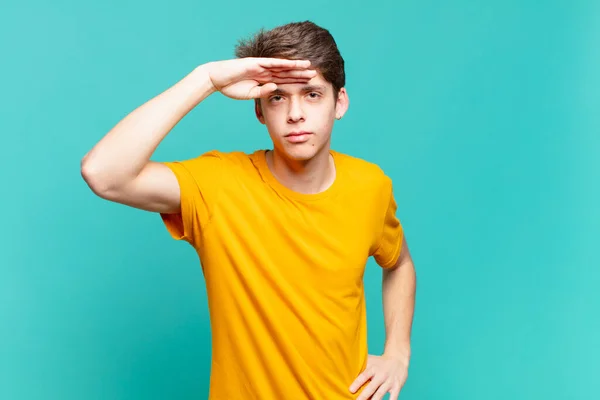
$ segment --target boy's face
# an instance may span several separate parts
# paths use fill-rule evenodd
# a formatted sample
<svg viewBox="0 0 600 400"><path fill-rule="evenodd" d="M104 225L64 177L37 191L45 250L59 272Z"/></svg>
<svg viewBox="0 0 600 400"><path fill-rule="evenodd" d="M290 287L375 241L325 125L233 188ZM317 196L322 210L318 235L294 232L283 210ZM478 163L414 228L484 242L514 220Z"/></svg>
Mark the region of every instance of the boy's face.
<svg viewBox="0 0 600 400"><path fill-rule="evenodd" d="M329 144L330 137L335 119L343 116L348 106L348 98L344 87L340 90L337 101L334 100L333 86L319 73L307 83L279 84L277 90L265 96L260 99L260 106L256 105L256 115L260 122L266 125L270 136L276 149L290 159L298 161L310 160L322 149Z"/></svg>

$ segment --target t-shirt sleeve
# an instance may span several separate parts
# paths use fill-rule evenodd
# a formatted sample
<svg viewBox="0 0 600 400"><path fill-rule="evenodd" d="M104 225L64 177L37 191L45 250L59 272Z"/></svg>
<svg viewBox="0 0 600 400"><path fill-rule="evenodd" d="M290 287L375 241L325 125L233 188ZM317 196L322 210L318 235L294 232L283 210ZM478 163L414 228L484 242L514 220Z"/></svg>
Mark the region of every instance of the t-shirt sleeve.
<svg viewBox="0 0 600 400"><path fill-rule="evenodd" d="M403 228L396 214L397 209L397 205L390 180L387 180L386 200L386 206L382 212L385 212L383 219L383 224L378 236L379 237L376 249L373 255L378 265L384 268L392 267L398 259L402 247L403 235Z"/></svg>
<svg viewBox="0 0 600 400"><path fill-rule="evenodd" d="M180 192L181 210L177 213L160 213L161 218L172 238L186 241L193 245L199 240L203 231L212 218L221 188L223 180L224 161L219 153L215 151L203 153L200 157L182 161L166 162L162 163L170 168L175 175L179 184Z"/></svg>

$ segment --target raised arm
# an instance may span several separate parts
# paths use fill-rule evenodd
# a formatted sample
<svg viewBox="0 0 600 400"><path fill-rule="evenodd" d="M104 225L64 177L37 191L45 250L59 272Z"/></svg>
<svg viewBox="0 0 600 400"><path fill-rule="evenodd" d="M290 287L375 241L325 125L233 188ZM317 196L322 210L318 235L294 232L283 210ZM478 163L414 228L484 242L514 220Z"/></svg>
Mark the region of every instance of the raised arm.
<svg viewBox="0 0 600 400"><path fill-rule="evenodd" d="M105 199L145 210L159 212L178 212L180 205L179 186L174 174L165 165L150 161L151 156L159 144L179 121L198 104L216 90L212 84L205 66L201 65L167 90L138 107L124 118L105 135L84 157L81 163L81 172L84 179L94 193Z"/></svg>
<svg viewBox="0 0 600 400"><path fill-rule="evenodd" d="M243 100L261 97L276 89L278 83L307 83L317 72L309 69L310 61L266 58L244 58L206 63L199 66L169 89L143 104L129 114L108 132L84 157L81 163L81 174L94 193L105 199L150 211L166 213L174 213L180 210L180 191L176 177L168 167L160 163L150 161L151 156L160 143L178 122L190 111L213 92L218 91L231 98Z"/></svg>

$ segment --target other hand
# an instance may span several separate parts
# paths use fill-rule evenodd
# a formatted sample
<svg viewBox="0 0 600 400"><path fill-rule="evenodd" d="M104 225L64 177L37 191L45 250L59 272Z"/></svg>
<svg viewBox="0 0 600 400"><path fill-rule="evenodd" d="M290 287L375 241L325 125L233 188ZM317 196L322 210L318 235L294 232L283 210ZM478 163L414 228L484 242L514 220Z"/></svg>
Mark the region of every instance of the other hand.
<svg viewBox="0 0 600 400"><path fill-rule="evenodd" d="M357 400L380 400L384 397L386 393L390 392L390 400L397 400L400 392L406 381L408 374L408 362L405 358L390 356L377 356L369 355L366 367L355 380L350 387L350 391L354 393L367 382L369 381L368 385L363 390Z"/></svg>

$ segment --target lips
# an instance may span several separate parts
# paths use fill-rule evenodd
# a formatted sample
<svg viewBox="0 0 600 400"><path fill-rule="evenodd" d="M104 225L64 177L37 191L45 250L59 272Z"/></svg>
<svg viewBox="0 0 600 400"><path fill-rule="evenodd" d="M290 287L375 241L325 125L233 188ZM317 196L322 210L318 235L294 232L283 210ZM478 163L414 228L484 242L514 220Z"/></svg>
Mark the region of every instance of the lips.
<svg viewBox="0 0 600 400"><path fill-rule="evenodd" d="M307 142L312 134L311 132L301 131L294 131L296 132L291 132L285 135L285 138L288 142L297 144Z"/></svg>
<svg viewBox="0 0 600 400"><path fill-rule="evenodd" d="M310 135L311 133L312 132L302 131L299 131L295 132L291 132L285 135L285 137L292 137L297 136Z"/></svg>

